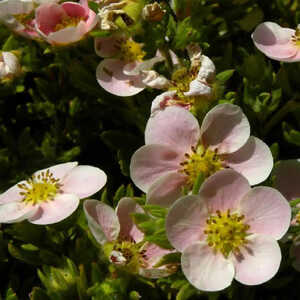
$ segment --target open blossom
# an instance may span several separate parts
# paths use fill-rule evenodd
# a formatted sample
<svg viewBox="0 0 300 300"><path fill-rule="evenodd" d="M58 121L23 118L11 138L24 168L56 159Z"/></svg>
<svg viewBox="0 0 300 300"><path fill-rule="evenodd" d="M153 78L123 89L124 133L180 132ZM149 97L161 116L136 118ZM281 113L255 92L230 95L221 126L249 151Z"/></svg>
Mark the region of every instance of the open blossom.
<svg viewBox="0 0 300 300"><path fill-rule="evenodd" d="M190 109L194 106L204 106L208 104L213 97L213 89L212 85L215 78L215 66L210 58L202 54L202 50L198 44L192 44L187 47L190 60L190 67L180 66L180 63L174 52L170 51L170 55L173 62L176 66L176 70L174 71L167 87L167 91L161 94L154 99L152 103L151 110L152 116L157 112L162 110L169 106L175 105Z"/></svg>
<svg viewBox="0 0 300 300"><path fill-rule="evenodd" d="M38 32L45 40L54 45L64 45L76 42L80 40L90 31L96 26L97 22L96 14L90 9L89 9L87 0L81 0L80 3L72 2L65 2L61 4L53 3L46 3L39 6L36 10L35 25Z"/></svg>
<svg viewBox="0 0 300 300"><path fill-rule="evenodd" d="M103 171L95 167L83 165L78 166L76 161L53 166L49 168L35 172L29 179L20 182L9 189L0 195L0 223L12 223L22 221L26 219L31 223L44 225L56 223L68 217L75 211L79 204L79 200L92 195L97 192L105 185L107 177Z"/></svg>
<svg viewBox="0 0 300 300"><path fill-rule="evenodd" d="M96 72L97 81L101 87L112 94L120 96L132 96L142 91L147 86L151 86L154 84L158 89L157 82L162 76L158 75L155 71L151 70L154 64L164 60L160 55L147 60L143 60L146 53L142 50L142 44L134 42L132 38L119 34L111 36L95 39L95 50L98 55L105 58L98 66ZM160 84L160 88L164 88L169 82L163 78Z"/></svg>
<svg viewBox="0 0 300 300"><path fill-rule="evenodd" d="M34 1L30 0L2 0L0 3L0 22L4 23L8 27L15 32L25 37L30 38L37 38L38 34L35 29L34 10Z"/></svg>
<svg viewBox="0 0 300 300"><path fill-rule="evenodd" d="M171 207L166 220L166 230L169 241L178 251L182 252L181 263L183 272L192 285L201 290L208 291L216 291L221 290L229 286L234 278L241 283L248 285L255 285L263 283L272 278L278 271L281 259L281 252L277 241L288 231L291 215L291 209L286 199L275 189L268 187L258 187L252 188L244 177L232 170L221 170L207 179L202 185L198 195L191 195L180 198Z"/></svg>
<svg viewBox="0 0 300 300"><path fill-rule="evenodd" d="M257 27L253 33L252 38L256 47L267 56L272 59L285 62L295 62L300 61L300 29L299 24L296 30L289 28L284 28L277 24L272 22L264 22Z"/></svg>
<svg viewBox="0 0 300 300"><path fill-rule="evenodd" d="M137 273L145 277L156 278L167 276L176 271L176 266L172 265L167 265L157 268L155 266L163 256L171 252L170 250L164 249L154 244L143 241L144 235L133 222L130 214L135 213L143 213L143 209L131 198L122 198L119 202L116 210L105 204L96 200L89 199L84 201L84 210L90 230L95 238L103 247L106 254L111 262L120 267L124 267L128 272Z"/></svg>
<svg viewBox="0 0 300 300"><path fill-rule="evenodd" d="M271 172L273 165L272 155L267 145L259 139L250 135L250 126L246 117L238 106L230 104L219 104L209 111L205 117L200 128L198 121L189 111L177 106L168 107L148 120L145 132L145 145L136 151L132 157L130 167L131 177L136 186L146 193L148 201L153 204L168 206L181 196L183 187L191 188L201 172L205 178L224 168L232 168L246 177L252 186L265 180Z"/></svg>
<svg viewBox="0 0 300 300"><path fill-rule="evenodd" d="M7 52L3 51L4 52L0 52L0 81L5 81L10 79L17 75L20 71L20 66L19 61L16 55L11 52Z"/></svg>

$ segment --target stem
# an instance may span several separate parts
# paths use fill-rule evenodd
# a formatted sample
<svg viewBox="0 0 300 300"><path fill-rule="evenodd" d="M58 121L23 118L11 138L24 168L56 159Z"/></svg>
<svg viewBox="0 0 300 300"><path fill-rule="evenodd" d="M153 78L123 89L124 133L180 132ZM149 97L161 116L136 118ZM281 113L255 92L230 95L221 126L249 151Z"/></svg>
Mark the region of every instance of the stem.
<svg viewBox="0 0 300 300"><path fill-rule="evenodd" d="M294 100L290 100L269 120L265 127L263 131L263 136L266 136L273 127L285 117L285 115L294 110L298 108L300 108L300 103L295 102Z"/></svg>
<svg viewBox="0 0 300 300"><path fill-rule="evenodd" d="M192 194L196 195L197 194L198 194L200 188L205 178L204 174L201 171L197 177L196 181L194 183L192 191Z"/></svg>

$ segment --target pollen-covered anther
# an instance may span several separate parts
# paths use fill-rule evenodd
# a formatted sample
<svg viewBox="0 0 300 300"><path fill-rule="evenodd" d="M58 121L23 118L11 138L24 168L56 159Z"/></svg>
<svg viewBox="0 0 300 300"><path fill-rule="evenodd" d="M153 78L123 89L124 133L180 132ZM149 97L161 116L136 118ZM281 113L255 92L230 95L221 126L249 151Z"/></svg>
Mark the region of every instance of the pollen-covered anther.
<svg viewBox="0 0 300 300"><path fill-rule="evenodd" d="M50 171L49 168L47 171L43 171L37 175L33 175L24 183L17 185L22 190L19 194L23 197L22 201L32 204L36 204L54 199L55 195L60 192L61 183L60 185L59 180L60 179L56 179Z"/></svg>
<svg viewBox="0 0 300 300"><path fill-rule="evenodd" d="M247 244L248 231L250 227L249 225L244 223L244 215L240 215L239 213L232 213L228 210L224 212L220 212L218 209L215 214L211 214L206 221L207 225L203 233L208 236L206 239L210 248L211 247L217 252L221 252L226 259L231 252L238 253L240 252L240 247Z"/></svg>
<svg viewBox="0 0 300 300"><path fill-rule="evenodd" d="M76 17L64 16L59 23L55 25L54 31L62 30L63 29L68 27L72 27L72 26L76 27L79 22L85 20L81 17Z"/></svg>
<svg viewBox="0 0 300 300"><path fill-rule="evenodd" d="M120 42L119 46L120 48L120 59L127 62L132 62L137 61L141 62L146 54L146 52L142 50L143 44L137 43L131 39L127 39Z"/></svg>
<svg viewBox="0 0 300 300"><path fill-rule="evenodd" d="M206 178L225 167L221 158L217 153L217 151L213 151L205 148L201 145L196 147L192 146L191 149L191 153L184 153L185 160L180 163L181 168L179 172L187 175L187 185L192 186L201 172Z"/></svg>

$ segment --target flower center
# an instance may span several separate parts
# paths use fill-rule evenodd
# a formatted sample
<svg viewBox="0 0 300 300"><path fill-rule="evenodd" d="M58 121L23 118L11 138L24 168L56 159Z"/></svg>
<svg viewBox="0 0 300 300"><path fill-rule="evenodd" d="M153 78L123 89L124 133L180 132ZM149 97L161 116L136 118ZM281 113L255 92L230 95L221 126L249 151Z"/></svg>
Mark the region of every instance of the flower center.
<svg viewBox="0 0 300 300"><path fill-rule="evenodd" d="M142 61L144 57L146 54L142 49L142 44L134 42L134 41L130 39L126 39L126 40L121 41L120 46L120 60L122 60L128 62L138 61Z"/></svg>
<svg viewBox="0 0 300 300"><path fill-rule="evenodd" d="M28 13L16 14L12 16L21 24L27 28L29 27L33 27L32 23L32 19L33 20L35 16L34 15L34 11L30 12L32 13Z"/></svg>
<svg viewBox="0 0 300 300"><path fill-rule="evenodd" d="M215 215L210 215L206 222L207 225L203 233L207 236L206 240L209 246L215 250L221 252L226 259L230 253L233 252L239 253L240 252L239 248L247 243L246 237L250 234L246 232L248 231L250 227L248 224L244 224L243 220L244 216L237 213L230 213L230 209L225 212L221 212L217 210Z"/></svg>
<svg viewBox="0 0 300 300"><path fill-rule="evenodd" d="M69 27L76 27L79 22L84 20L84 18L82 17L76 17L64 16L60 21L60 22L56 24L53 31L55 32L63 29Z"/></svg>
<svg viewBox="0 0 300 300"><path fill-rule="evenodd" d="M295 33L291 38L291 40L296 46L300 46L300 24L299 24L296 29Z"/></svg>
<svg viewBox="0 0 300 300"><path fill-rule="evenodd" d="M49 169L45 172L41 172L39 175L34 175L25 182L27 183L18 184L18 186L22 191L19 193L24 197L21 201L32 204L35 204L47 201L52 200L59 191L61 186L59 183L59 179L55 179Z"/></svg>
<svg viewBox="0 0 300 300"><path fill-rule="evenodd" d="M217 153L217 151L213 151L208 149L205 149L203 145L200 145L196 148L192 146L192 153L186 153L185 155L186 159L180 163L181 167L182 167L179 172L186 174L188 178L186 183L190 186L194 186L193 185L200 173L202 173L206 178L218 171L224 168L223 163L220 157Z"/></svg>

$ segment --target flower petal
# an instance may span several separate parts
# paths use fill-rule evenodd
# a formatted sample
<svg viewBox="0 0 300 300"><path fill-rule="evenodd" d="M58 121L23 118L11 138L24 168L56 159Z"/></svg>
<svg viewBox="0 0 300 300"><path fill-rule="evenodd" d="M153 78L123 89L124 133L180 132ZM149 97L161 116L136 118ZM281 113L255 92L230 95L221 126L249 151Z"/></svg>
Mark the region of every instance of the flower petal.
<svg viewBox="0 0 300 300"><path fill-rule="evenodd" d="M67 14L68 16L72 17L76 17L87 18L88 16L87 12L83 6L81 4L73 2L65 2L61 4L61 6Z"/></svg>
<svg viewBox="0 0 300 300"><path fill-rule="evenodd" d="M212 92L212 88L206 83L196 78L195 80L191 81L189 87L189 91L185 92L184 91L184 95L188 97L199 96L204 96L208 97L211 96Z"/></svg>
<svg viewBox="0 0 300 300"><path fill-rule="evenodd" d="M131 198L125 197L120 200L116 209L116 213L118 217L120 225L120 231L119 235L122 241L123 240L129 240L129 241L133 240L137 243L143 240L144 236L143 232L140 231L134 223L131 214L134 213L144 213L144 211L141 206L140 206Z"/></svg>
<svg viewBox="0 0 300 300"><path fill-rule="evenodd" d="M120 36L110 36L106 37L101 37L95 38L94 42L94 46L96 54L101 57L111 57L117 54L119 51L120 50L118 46L122 37Z"/></svg>
<svg viewBox="0 0 300 300"><path fill-rule="evenodd" d="M259 183L265 180L269 175L273 167L273 159L272 154L268 146L261 140L255 137L251 136L248 140L240 149L235 152L228 154L224 156L227 167L228 166L240 173L248 179L250 185L254 185Z"/></svg>
<svg viewBox="0 0 300 300"><path fill-rule="evenodd" d="M96 74L97 80L100 86L108 92L115 95L120 96L131 96L137 94L142 91L146 86L143 84L140 76L128 76L123 73L123 69L126 64L126 62L116 59L104 59L98 66L96 70Z"/></svg>
<svg viewBox="0 0 300 300"><path fill-rule="evenodd" d="M205 201L207 206L210 213L215 213L217 210L226 212L229 208L231 211L237 209L240 201L250 190L250 186L246 178L234 171L229 169L225 169L217 172L204 181L201 187L199 192L199 196Z"/></svg>
<svg viewBox="0 0 300 300"><path fill-rule="evenodd" d="M186 176L183 175L177 172L171 172L159 177L150 187L147 193L146 198L147 204L158 205L164 207L168 207L176 201L182 194L182 188L186 180Z"/></svg>
<svg viewBox="0 0 300 300"><path fill-rule="evenodd" d="M120 224L117 216L113 208L99 201L90 199L84 201L83 207L85 215L87 219L89 228L97 242L103 245L108 241L112 241L117 240L120 230Z"/></svg>
<svg viewBox="0 0 300 300"><path fill-rule="evenodd" d="M106 184L107 178L106 174L100 169L92 166L81 165L74 168L68 173L66 177L64 177L62 182L63 186L61 188L64 193L69 193L76 194L80 199L88 197L96 193Z"/></svg>
<svg viewBox="0 0 300 300"><path fill-rule="evenodd" d="M190 152L191 146L195 146L199 142L200 132L199 125L197 120L190 112L183 108L179 107L171 106L173 107L167 107L165 110L158 113L153 117L148 120L145 131L145 144L163 144L168 145L181 152Z"/></svg>
<svg viewBox="0 0 300 300"><path fill-rule="evenodd" d="M28 219L32 224L46 225L50 224L57 223L70 216L77 208L79 204L79 199L77 195L71 194L59 194L52 200L46 202L42 202L39 206L39 211L35 215Z"/></svg>
<svg viewBox="0 0 300 300"><path fill-rule="evenodd" d="M151 117L155 117L153 116L160 111L165 109L168 105L168 102L173 100L176 94L176 91L166 91L154 98L151 105Z"/></svg>
<svg viewBox="0 0 300 300"><path fill-rule="evenodd" d="M283 28L277 24L272 22L265 22L259 25L258 25L254 32L253 31L252 38L254 43L257 48L267 56L273 59L281 61L283 59L289 58L293 56L298 52L297 48L291 41L291 37L295 34L295 30L288 28Z"/></svg>
<svg viewBox="0 0 300 300"><path fill-rule="evenodd" d="M225 259L223 255L219 253L214 253L212 249L206 243L202 242L197 242L187 247L184 251L181 258L182 270L184 274L190 283L200 290L207 291L218 291L224 289L230 285L233 279L234 275L234 267L230 259Z"/></svg>
<svg viewBox="0 0 300 300"><path fill-rule="evenodd" d="M281 259L281 253L279 245L273 237L262 235L254 235L248 238L249 242L245 247L240 248L241 253L235 258L234 263L236 272L235 279L240 282L247 285L255 285L263 283L271 279L277 272L279 268Z"/></svg>
<svg viewBox="0 0 300 300"><path fill-rule="evenodd" d="M274 183L274 187L280 191L287 199L288 201L293 200L300 197L300 186L299 182L300 174L300 159L296 159L294 160L289 160L281 161L275 165L273 174L275 178Z"/></svg>
<svg viewBox="0 0 300 300"><path fill-rule="evenodd" d="M131 159L130 168L130 175L135 185L143 191L148 191L149 187L160 177L172 171L175 172L179 169L180 163L183 159L183 154L179 153L168 146L164 145L153 144L151 145L146 145L138 149L133 155Z"/></svg>
<svg viewBox="0 0 300 300"><path fill-rule="evenodd" d="M166 231L168 239L173 246L179 251L181 252L188 246L200 240L204 239L204 230L208 216L207 208L203 199L198 196L190 195L191 196L186 196L179 199L172 205L167 216L166 221Z"/></svg>
<svg viewBox="0 0 300 300"><path fill-rule="evenodd" d="M17 186L20 184L24 184L27 182L25 181L21 181L10 188L6 191L4 193L0 194L0 204L4 204L14 202L20 202L24 197L24 195L22 195L19 193L23 191Z"/></svg>
<svg viewBox="0 0 300 300"><path fill-rule="evenodd" d="M291 209L286 199L275 189L268 187L255 187L244 196L240 203L240 212L245 215L244 222L250 226L249 232L262 234L270 236L277 240L281 238L287 231L289 227L291 219Z"/></svg>
<svg viewBox="0 0 300 300"><path fill-rule="evenodd" d="M242 111L239 106L227 103L225 104L219 104L209 111L205 117L201 126L201 137L204 144L212 149L217 149L219 154L235 152L246 143L250 135L250 126L247 118Z"/></svg>
<svg viewBox="0 0 300 300"><path fill-rule="evenodd" d="M27 205L23 202L11 202L1 205L0 206L0 223L11 223L20 222L33 216L37 211L39 207L38 206Z"/></svg>
<svg viewBox="0 0 300 300"><path fill-rule="evenodd" d="M34 173L35 176L37 176L43 172L47 172L48 169L50 173L52 173L54 178L57 179L61 179L65 176L74 168L79 164L76 162L67 162L69 163L64 163L60 164L50 167L40 170Z"/></svg>

